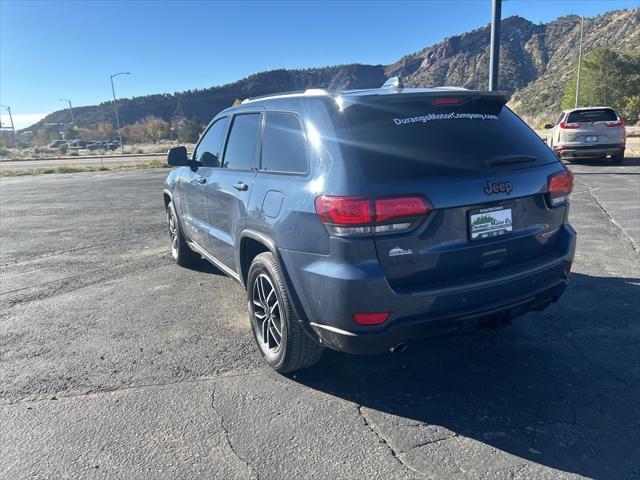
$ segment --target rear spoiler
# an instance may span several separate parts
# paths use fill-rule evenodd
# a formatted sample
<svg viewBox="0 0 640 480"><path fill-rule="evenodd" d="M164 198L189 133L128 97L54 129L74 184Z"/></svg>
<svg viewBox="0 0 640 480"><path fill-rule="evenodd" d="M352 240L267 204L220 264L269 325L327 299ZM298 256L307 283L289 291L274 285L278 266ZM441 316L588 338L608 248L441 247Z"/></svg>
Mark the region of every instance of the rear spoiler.
<svg viewBox="0 0 640 480"><path fill-rule="evenodd" d="M399 89L394 92L384 91L384 90L369 94L353 95L345 95L343 98L343 109L351 104L364 103L383 101L391 101L403 99L440 98L458 98L471 99L472 101L487 100L492 100L504 105L511 99L511 93L504 91L484 91L448 88L425 90L417 89Z"/></svg>

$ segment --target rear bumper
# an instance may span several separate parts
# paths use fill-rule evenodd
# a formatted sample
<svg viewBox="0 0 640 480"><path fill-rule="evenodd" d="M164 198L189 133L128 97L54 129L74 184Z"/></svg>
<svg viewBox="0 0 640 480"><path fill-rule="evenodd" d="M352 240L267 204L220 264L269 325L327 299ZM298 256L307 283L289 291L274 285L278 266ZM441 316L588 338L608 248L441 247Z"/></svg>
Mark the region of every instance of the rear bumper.
<svg viewBox="0 0 640 480"><path fill-rule="evenodd" d="M551 302L557 301L564 290L567 279L565 270L575 256L576 232L566 223L559 231L558 251L544 260L501 274L424 290L398 291L391 288L377 261L369 261L353 264L338 262L327 256L284 250L279 251L299 304L304 312L306 329L323 344L333 349L355 353L369 353L382 352L401 342L471 328L484 322L489 315L504 314L512 318L534 309L542 309ZM381 326L360 326L355 323L352 315L357 312L390 312L389 318Z"/></svg>
<svg viewBox="0 0 640 480"><path fill-rule="evenodd" d="M553 149L560 158L598 158L611 155L616 155L625 150L625 144L608 144L604 145L569 145L565 146L559 145L554 146Z"/></svg>
<svg viewBox="0 0 640 480"><path fill-rule="evenodd" d="M507 320L511 320L532 310L541 310L550 304L558 300L566 288L566 280L562 280L552 287L511 302L489 306L479 311L457 312L454 316L424 317L389 325L385 330L372 332L353 332L340 330L333 327L314 323L310 325L321 344L333 349L354 354L369 354L382 353L401 343L425 338L474 330L494 318L501 318Z"/></svg>

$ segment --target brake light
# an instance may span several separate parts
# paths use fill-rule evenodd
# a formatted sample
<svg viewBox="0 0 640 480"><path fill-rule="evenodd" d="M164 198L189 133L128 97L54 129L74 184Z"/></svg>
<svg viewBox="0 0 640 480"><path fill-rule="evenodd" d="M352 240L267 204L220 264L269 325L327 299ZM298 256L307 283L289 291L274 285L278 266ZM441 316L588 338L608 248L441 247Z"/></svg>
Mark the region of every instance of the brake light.
<svg viewBox="0 0 640 480"><path fill-rule="evenodd" d="M619 119L618 121L614 122L605 122L605 126L610 127L617 127L624 126L624 122L623 119Z"/></svg>
<svg viewBox="0 0 640 480"><path fill-rule="evenodd" d="M389 316L389 312L378 312L376 313L356 313L353 315L355 322L359 325L379 325L385 322Z"/></svg>
<svg viewBox="0 0 640 480"><path fill-rule="evenodd" d="M432 104L435 106L447 106L460 105L465 102L462 98L456 97L437 97L432 100Z"/></svg>
<svg viewBox="0 0 640 480"><path fill-rule="evenodd" d="M563 129L576 129L580 128L581 124L579 123L568 123L563 121L563 122L560 123L560 128Z"/></svg>
<svg viewBox="0 0 640 480"><path fill-rule="evenodd" d="M565 204L569 196L573 189L574 183L574 179L573 174L568 170L554 174L553 174L548 177L547 188L550 205L554 207Z"/></svg>
<svg viewBox="0 0 640 480"><path fill-rule="evenodd" d="M331 233L339 236L378 233L397 232L407 230L413 226L430 211L425 199L419 196L380 198L341 196L318 196L315 202L316 213Z"/></svg>

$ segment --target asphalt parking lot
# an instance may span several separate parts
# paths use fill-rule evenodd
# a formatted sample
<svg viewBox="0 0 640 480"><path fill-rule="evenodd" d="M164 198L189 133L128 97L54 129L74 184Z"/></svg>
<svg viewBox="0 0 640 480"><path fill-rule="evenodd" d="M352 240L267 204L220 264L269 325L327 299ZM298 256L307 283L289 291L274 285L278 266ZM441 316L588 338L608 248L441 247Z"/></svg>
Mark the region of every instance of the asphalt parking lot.
<svg viewBox="0 0 640 480"><path fill-rule="evenodd" d="M197 271L180 268L170 260L161 193L165 170L53 175L0 179L0 478L168 478L335 478L554 479L587 477L605 479L640 478L640 158L630 158L623 167L592 164L571 165L577 181L572 200L572 222L580 237L570 286L560 303L541 313L531 313L509 327L420 342L402 354L360 357L328 352L315 368L285 378L263 366L250 333L242 287L204 263Z"/></svg>

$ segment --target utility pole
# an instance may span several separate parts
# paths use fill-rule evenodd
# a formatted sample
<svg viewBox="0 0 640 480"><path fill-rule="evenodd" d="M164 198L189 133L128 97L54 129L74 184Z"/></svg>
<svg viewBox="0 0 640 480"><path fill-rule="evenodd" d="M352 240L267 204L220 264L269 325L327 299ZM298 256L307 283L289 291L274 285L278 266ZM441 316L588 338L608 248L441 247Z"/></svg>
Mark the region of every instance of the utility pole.
<svg viewBox="0 0 640 480"><path fill-rule="evenodd" d="M489 87L489 91L497 91L499 87L499 62L500 40L501 5L503 0L492 0L492 16L491 33L490 56Z"/></svg>
<svg viewBox="0 0 640 480"><path fill-rule="evenodd" d="M115 90L114 87L113 78L120 75L130 75L130 72L120 72L110 76L112 90L113 98L113 105L115 114L121 150L122 153L124 153L123 143L121 133L118 114L117 110Z"/></svg>
<svg viewBox="0 0 640 480"><path fill-rule="evenodd" d="M75 132L76 140L78 139L78 131L77 126L74 119L73 111L71 101L68 99L61 98L59 101L63 101L68 103L71 116L71 122Z"/></svg>
<svg viewBox="0 0 640 480"><path fill-rule="evenodd" d="M577 70L576 89L575 104L575 108L578 108L579 104L579 92L580 84L581 62L582 53L583 35L584 17L581 17L581 23L580 40L579 44L578 65Z"/></svg>
<svg viewBox="0 0 640 480"><path fill-rule="evenodd" d="M7 109L11 125L14 143L14 146L17 146L17 138L14 123L13 121L10 107L6 105L0 105L2 107L3 107Z"/></svg>

